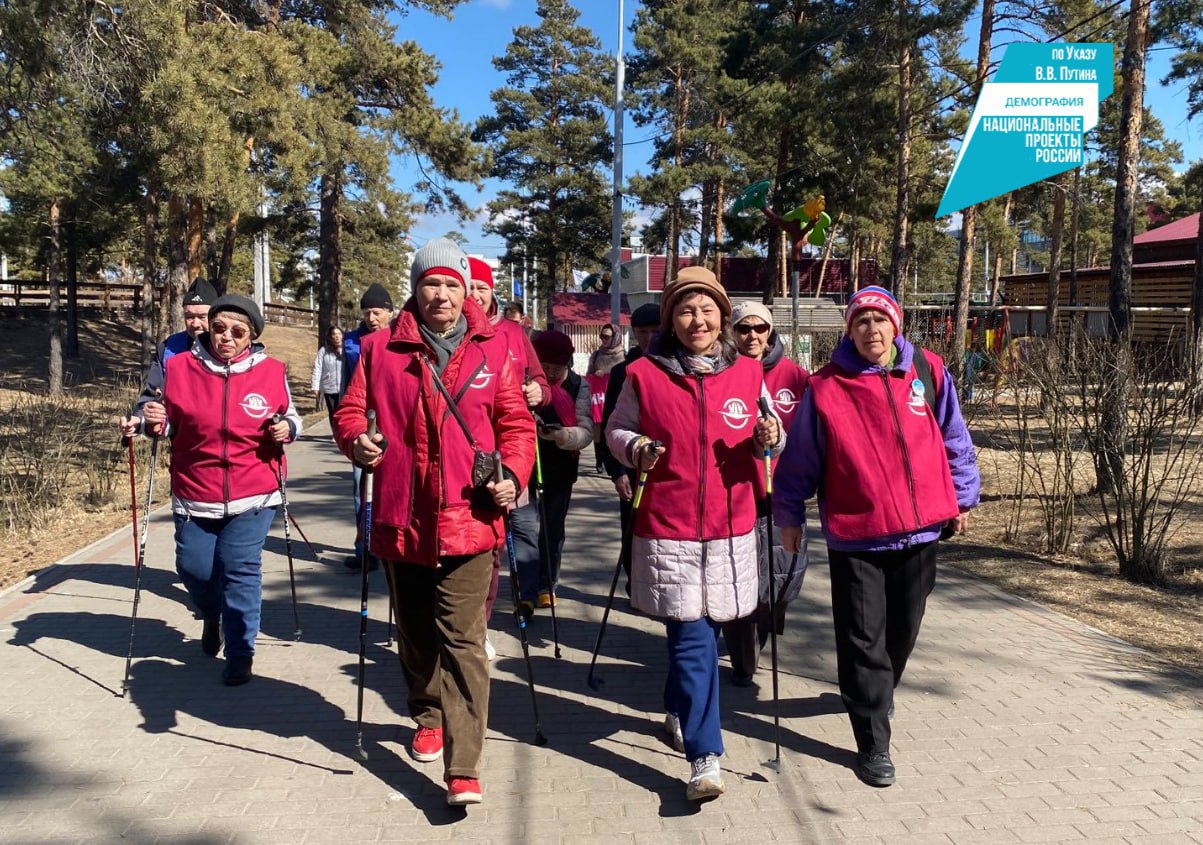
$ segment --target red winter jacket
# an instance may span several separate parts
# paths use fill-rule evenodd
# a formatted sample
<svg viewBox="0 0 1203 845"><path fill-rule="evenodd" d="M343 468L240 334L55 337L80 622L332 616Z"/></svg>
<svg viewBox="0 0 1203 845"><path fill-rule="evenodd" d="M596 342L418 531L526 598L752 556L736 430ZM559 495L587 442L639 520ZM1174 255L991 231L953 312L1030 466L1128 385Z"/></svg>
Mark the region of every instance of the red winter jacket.
<svg viewBox="0 0 1203 845"><path fill-rule="evenodd" d="M389 441L382 463L375 468L370 551L383 558L436 567L441 557L479 554L498 547L504 536L502 516L487 495L472 497L473 450L420 356L432 354L419 333L416 305L411 297L388 332L380 331L364 338L359 366L334 417L336 437L344 454L352 458L354 441L367 430L366 411L376 409L379 430ZM475 302L467 298L463 311L468 331L442 373L442 381L452 395L480 450L490 453L500 448L504 467L520 480L529 478L534 458L535 428L521 392L522 375L516 371L506 347Z"/></svg>
<svg viewBox="0 0 1203 845"><path fill-rule="evenodd" d="M262 345L254 344L246 356L228 365L210 354L202 339L187 353L173 355L166 363L163 398L172 441L171 473L173 494L179 499L201 503L226 503L248 497L274 493L278 488L276 469L282 459L282 449L266 432L272 416L277 413L289 417L294 433L299 431L300 420L292 406L283 363L264 354Z"/></svg>
<svg viewBox="0 0 1203 845"><path fill-rule="evenodd" d="M528 376L540 386L542 397L536 409L545 408L550 404L552 393L544 371L530 339L519 324L507 319L490 317L489 321L495 333L506 345L520 381L524 381Z"/></svg>
<svg viewBox="0 0 1203 845"><path fill-rule="evenodd" d="M913 368L907 373L885 370L849 373L832 362L810 376L816 412L826 433L826 456L822 490L826 512L826 530L837 540L854 541L904 534L943 523L960 513L941 430L925 398L925 387ZM943 360L926 350L915 350L926 355L933 373L943 373Z"/></svg>
<svg viewBox="0 0 1203 845"><path fill-rule="evenodd" d="M754 479L764 471L753 440L763 382L761 362L741 356L719 373L696 376L670 373L656 363L655 356L645 356L628 365L626 378L640 400L640 433L668 446L654 468L636 515L634 530L639 537L700 541L741 536L753 531L756 519Z"/></svg>

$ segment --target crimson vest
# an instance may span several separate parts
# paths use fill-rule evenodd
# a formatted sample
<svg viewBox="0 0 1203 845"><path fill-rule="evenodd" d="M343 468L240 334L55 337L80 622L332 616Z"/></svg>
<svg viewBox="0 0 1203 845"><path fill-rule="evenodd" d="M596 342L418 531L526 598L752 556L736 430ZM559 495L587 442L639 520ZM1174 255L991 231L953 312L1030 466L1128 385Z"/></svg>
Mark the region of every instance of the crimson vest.
<svg viewBox="0 0 1203 845"><path fill-rule="evenodd" d="M942 435L913 365L907 373L894 370L850 374L831 363L809 377L809 385L824 435L824 469L819 491L825 504L828 533L839 540L857 541L908 533L948 521L959 513ZM934 372L941 372L944 364L938 356L916 348L915 354L926 354Z"/></svg>
<svg viewBox="0 0 1203 845"><path fill-rule="evenodd" d="M634 530L640 537L700 541L746 535L754 528L756 518L755 479L764 468L752 439L758 414L757 403L764 382L761 362L740 355L730 367L716 374L686 376L667 372L647 355L627 366L627 377L640 401L640 433L666 445L666 451L649 474L640 507L635 514Z"/></svg>
<svg viewBox="0 0 1203 845"><path fill-rule="evenodd" d="M808 376L807 371L790 359L784 357L774 366L764 372L765 384L772 399L774 408L782 424L782 430L787 433L797 410L800 406L802 396L807 384Z"/></svg>
<svg viewBox="0 0 1203 845"><path fill-rule="evenodd" d="M172 430L171 476L173 494L182 499L206 503L224 502L273 492L279 489L275 471L282 454L281 446L270 439L267 430L272 414L285 414L291 405L284 364L259 352L230 366L214 370L192 352L175 354L166 362L163 400Z"/></svg>

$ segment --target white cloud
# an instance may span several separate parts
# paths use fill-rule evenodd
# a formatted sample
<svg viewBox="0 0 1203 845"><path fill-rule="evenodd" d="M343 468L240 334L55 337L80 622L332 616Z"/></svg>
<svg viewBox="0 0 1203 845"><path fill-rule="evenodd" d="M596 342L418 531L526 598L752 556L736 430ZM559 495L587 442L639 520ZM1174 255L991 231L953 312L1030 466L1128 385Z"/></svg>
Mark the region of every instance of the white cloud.
<svg viewBox="0 0 1203 845"><path fill-rule="evenodd" d="M487 8L491 8L501 10L508 10L512 4L512 0L480 0L480 5Z"/></svg>

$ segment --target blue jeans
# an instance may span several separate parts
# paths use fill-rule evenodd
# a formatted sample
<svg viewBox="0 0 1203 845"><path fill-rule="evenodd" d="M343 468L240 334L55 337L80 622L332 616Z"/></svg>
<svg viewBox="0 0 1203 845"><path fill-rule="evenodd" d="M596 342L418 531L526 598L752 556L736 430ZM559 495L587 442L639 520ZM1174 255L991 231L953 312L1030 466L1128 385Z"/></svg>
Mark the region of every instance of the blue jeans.
<svg viewBox="0 0 1203 845"><path fill-rule="evenodd" d="M540 544L540 524L537 504L533 503L515 512L514 529L521 599L534 602L539 592L554 592L553 587L558 583L565 537L565 522L571 499L572 485L561 485L543 489L543 513L546 523L544 527L546 543Z"/></svg>
<svg viewBox="0 0 1203 845"><path fill-rule="evenodd" d="M262 583L261 556L265 539L277 509L269 507L222 518L193 518L175 513L177 570L195 608L204 619L222 618L226 658L253 655L260 624Z"/></svg>
<svg viewBox="0 0 1203 845"><path fill-rule="evenodd" d="M536 504L532 501L526 505L512 510L510 517L510 524L513 537L516 560L514 562L519 581L518 592L521 600L535 602L540 563L539 518Z"/></svg>
<svg viewBox="0 0 1203 845"><path fill-rule="evenodd" d="M689 622L666 620L669 665L664 695L665 711L680 718L686 757L691 762L707 754L723 754L723 746L720 721L717 640L721 625L705 617Z"/></svg>

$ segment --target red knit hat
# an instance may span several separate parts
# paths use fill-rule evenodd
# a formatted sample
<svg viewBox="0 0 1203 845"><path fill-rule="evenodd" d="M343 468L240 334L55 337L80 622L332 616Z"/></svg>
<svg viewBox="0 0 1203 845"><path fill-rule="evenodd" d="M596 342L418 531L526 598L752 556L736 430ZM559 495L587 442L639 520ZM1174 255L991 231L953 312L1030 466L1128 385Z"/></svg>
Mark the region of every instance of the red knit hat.
<svg viewBox="0 0 1203 845"><path fill-rule="evenodd" d="M547 364L563 366L570 366L575 349L571 338L566 334L554 329L550 329L540 333L532 339L532 344L540 362Z"/></svg>
<svg viewBox="0 0 1203 845"><path fill-rule="evenodd" d="M468 261L469 261L470 273L472 281L484 281L492 290L495 286L493 272L491 267L484 260L469 256Z"/></svg>
<svg viewBox="0 0 1203 845"><path fill-rule="evenodd" d="M846 327L850 327L856 315L861 311L867 309L872 309L880 311L885 314L893 325L895 334L900 334L903 321L903 314L902 309L898 302L888 290L878 286L868 286L858 291L850 298L846 307Z"/></svg>

